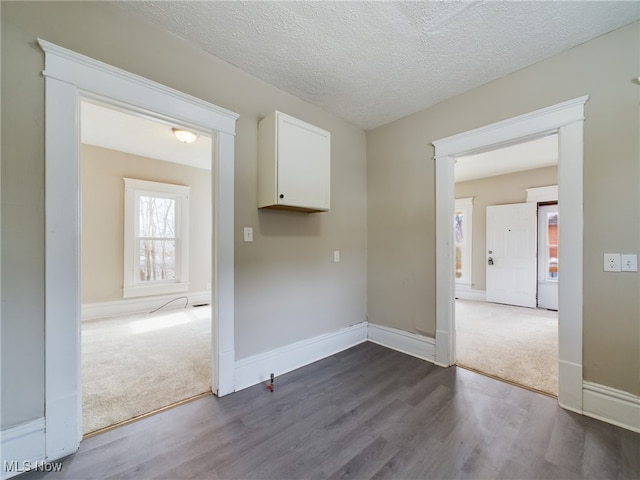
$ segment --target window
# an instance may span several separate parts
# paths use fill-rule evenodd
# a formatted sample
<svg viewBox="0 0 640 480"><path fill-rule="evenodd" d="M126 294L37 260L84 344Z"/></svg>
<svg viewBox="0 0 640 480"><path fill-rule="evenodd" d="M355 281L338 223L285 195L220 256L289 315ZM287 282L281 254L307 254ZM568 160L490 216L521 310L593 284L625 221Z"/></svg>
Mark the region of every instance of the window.
<svg viewBox="0 0 640 480"><path fill-rule="evenodd" d="M132 297L163 294L188 291L188 216L190 187L134 179L124 178L125 186L125 196L124 281L123 297Z"/></svg>
<svg viewBox="0 0 640 480"><path fill-rule="evenodd" d="M546 216L547 249L546 256L546 281L558 281L558 212L548 212Z"/></svg>
<svg viewBox="0 0 640 480"><path fill-rule="evenodd" d="M456 284L467 285L472 285L471 277L472 235L472 216L473 198L455 199L454 228L455 262L455 280Z"/></svg>

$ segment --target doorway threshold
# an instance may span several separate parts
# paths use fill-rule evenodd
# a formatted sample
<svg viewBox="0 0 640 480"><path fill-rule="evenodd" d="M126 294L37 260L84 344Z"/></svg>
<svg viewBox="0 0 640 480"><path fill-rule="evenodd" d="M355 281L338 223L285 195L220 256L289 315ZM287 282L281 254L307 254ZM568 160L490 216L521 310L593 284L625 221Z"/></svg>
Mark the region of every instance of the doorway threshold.
<svg viewBox="0 0 640 480"><path fill-rule="evenodd" d="M83 435L83 440L102 434L115 429L144 419L174 408L181 406L199 399L213 395L212 391L208 391L197 395L149 412L143 414L109 426L87 433Z"/></svg>
<svg viewBox="0 0 640 480"><path fill-rule="evenodd" d="M511 385L518 387L556 399L558 398L557 395L541 390L516 382L508 380L504 378L481 371L456 362L455 366L481 375Z"/></svg>

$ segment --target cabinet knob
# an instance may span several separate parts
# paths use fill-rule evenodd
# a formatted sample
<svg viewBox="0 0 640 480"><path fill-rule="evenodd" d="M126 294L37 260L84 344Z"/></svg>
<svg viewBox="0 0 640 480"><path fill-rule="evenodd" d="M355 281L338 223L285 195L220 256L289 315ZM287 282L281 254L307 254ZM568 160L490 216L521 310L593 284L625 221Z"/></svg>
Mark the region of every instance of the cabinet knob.
<svg viewBox="0 0 640 480"><path fill-rule="evenodd" d="M284 199L284 194L280 194L279 197L280 199Z"/></svg>

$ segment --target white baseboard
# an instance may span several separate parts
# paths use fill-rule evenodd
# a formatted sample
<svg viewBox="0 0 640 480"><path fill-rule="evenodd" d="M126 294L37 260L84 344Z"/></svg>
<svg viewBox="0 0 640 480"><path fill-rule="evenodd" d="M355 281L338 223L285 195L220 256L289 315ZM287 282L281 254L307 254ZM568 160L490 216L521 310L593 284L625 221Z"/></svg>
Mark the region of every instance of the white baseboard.
<svg viewBox="0 0 640 480"><path fill-rule="evenodd" d="M211 291L202 291L200 292L186 292L183 294L176 294L126 299L117 301L83 304L81 316L82 320L88 320L122 315L135 314L149 312L161 306L168 301L184 296L188 297L188 305L194 305L206 303L211 304ZM184 299L180 299L164 308L179 307L183 307L185 303Z"/></svg>
<svg viewBox="0 0 640 480"><path fill-rule="evenodd" d="M640 433L640 397L623 391L586 381L583 384L583 414L636 432Z"/></svg>
<svg viewBox="0 0 640 480"><path fill-rule="evenodd" d="M393 328L369 323L367 335L369 341L413 356L430 362L435 364L435 339L428 337L411 333Z"/></svg>
<svg viewBox="0 0 640 480"><path fill-rule="evenodd" d="M25 471L25 465L32 465L45 460L45 419L43 417L6 429L1 432L1 454L0 463L2 470L1 479L7 479L16 476Z"/></svg>
<svg viewBox="0 0 640 480"><path fill-rule="evenodd" d="M486 302L486 292L483 290L476 290L466 287L456 286L455 291L455 297L464 300L468 300Z"/></svg>
<svg viewBox="0 0 640 480"><path fill-rule="evenodd" d="M558 365L558 402L561 407L577 413L582 413L583 409L583 366L579 364L560 359Z"/></svg>
<svg viewBox="0 0 640 480"><path fill-rule="evenodd" d="M363 322L340 330L301 341L260 354L236 361L235 368L235 390L240 390L269 380L271 372L278 376L327 357L366 341L367 337L367 322Z"/></svg>

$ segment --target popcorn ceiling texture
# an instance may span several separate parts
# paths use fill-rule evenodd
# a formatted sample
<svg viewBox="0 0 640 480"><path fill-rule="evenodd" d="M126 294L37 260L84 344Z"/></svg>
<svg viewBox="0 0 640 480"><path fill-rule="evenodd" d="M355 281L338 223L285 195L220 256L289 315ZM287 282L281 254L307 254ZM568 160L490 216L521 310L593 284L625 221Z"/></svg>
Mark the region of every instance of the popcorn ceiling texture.
<svg viewBox="0 0 640 480"><path fill-rule="evenodd" d="M411 2L194 2L135 1L113 3L114 7L138 14L247 72L267 82L362 128L368 130L413 113L542 60L639 19L640 3L635 1L621 2L542 2L538 1L442 2L429 1Z"/></svg>

